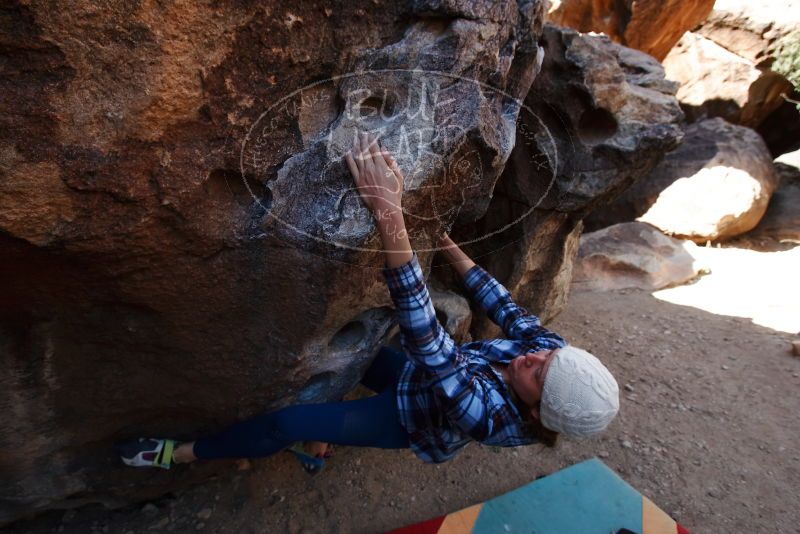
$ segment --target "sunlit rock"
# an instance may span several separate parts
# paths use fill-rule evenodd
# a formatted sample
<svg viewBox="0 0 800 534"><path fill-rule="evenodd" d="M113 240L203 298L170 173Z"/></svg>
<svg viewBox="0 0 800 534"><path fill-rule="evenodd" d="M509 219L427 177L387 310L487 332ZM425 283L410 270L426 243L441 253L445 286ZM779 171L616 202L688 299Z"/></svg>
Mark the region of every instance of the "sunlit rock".
<svg viewBox="0 0 800 534"><path fill-rule="evenodd" d="M760 67L769 67L784 39L800 29L800 3L796 0L716 0L710 13L695 31L701 35L713 41L731 52L752 62Z"/></svg>
<svg viewBox="0 0 800 534"><path fill-rule="evenodd" d="M730 124L717 117L690 125L680 146L668 154L650 174L638 182L610 205L594 215L592 223L600 227L635 219L652 224L668 234L702 243L707 241L724 239L744 233L756 226L764 213L777 183L776 175L769 152L758 134L751 129Z"/></svg>
<svg viewBox="0 0 800 534"><path fill-rule="evenodd" d="M757 126L784 102L783 95L791 93L791 85L783 76L768 69L759 69L753 61L735 54L711 40L695 33L687 32L665 58L663 62L667 77L681 84L676 95L690 122L713 117L720 117L732 123L753 127Z"/></svg>

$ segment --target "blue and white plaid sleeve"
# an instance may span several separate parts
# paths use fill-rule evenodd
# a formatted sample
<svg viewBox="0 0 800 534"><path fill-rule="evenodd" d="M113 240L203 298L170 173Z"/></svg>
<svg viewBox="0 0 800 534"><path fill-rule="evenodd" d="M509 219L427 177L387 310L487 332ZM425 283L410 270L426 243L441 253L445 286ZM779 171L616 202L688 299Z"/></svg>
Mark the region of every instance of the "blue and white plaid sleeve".
<svg viewBox="0 0 800 534"><path fill-rule="evenodd" d="M416 253L413 253L412 259L404 265L392 269L384 268L383 272L395 306L397 319L401 330L401 343L407 356L414 364L427 370L433 377L431 387L447 411L448 418L473 439L482 440L491 435L495 426L488 394L483 383L468 373L461 359L460 350L437 319Z"/></svg>
<svg viewBox="0 0 800 534"><path fill-rule="evenodd" d="M458 353L455 343L437 319L416 253L415 251L410 261L396 268L384 268L383 273L391 296L395 305L396 316L401 332L401 343L408 357L417 365L425 367L434 374L441 375L452 372Z"/></svg>
<svg viewBox="0 0 800 534"><path fill-rule="evenodd" d="M541 348L556 348L564 346L566 342L561 336L541 326L540 319L515 303L507 289L479 265L475 265L465 274L463 282L475 301L484 309L491 320L500 327L508 338L513 339L535 341Z"/></svg>

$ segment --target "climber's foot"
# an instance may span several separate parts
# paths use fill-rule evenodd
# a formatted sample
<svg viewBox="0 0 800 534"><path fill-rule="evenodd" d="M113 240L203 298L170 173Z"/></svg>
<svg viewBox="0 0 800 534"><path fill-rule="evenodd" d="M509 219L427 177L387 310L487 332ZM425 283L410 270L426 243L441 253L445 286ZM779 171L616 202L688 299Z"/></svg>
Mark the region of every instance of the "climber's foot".
<svg viewBox="0 0 800 534"><path fill-rule="evenodd" d="M173 462L173 452L177 444L176 440L166 439L138 438L119 443L115 446L123 462L127 465L135 467L157 467L169 469Z"/></svg>
<svg viewBox="0 0 800 534"><path fill-rule="evenodd" d="M332 447L328 443L313 441L304 442L304 448L305 452L311 456L319 458L329 458L332 454Z"/></svg>

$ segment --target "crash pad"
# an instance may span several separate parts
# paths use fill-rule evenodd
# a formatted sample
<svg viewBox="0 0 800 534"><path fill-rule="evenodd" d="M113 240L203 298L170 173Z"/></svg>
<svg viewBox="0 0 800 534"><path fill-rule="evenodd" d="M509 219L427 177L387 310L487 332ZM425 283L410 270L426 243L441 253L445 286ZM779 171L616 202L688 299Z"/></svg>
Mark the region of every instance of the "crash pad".
<svg viewBox="0 0 800 534"><path fill-rule="evenodd" d="M489 500L449 514L391 531L389 534L485 534L511 533L544 534L612 534L618 532L640 534L688 534L687 530L678 524L646 497L642 495L596 457L540 478L512 491Z"/></svg>

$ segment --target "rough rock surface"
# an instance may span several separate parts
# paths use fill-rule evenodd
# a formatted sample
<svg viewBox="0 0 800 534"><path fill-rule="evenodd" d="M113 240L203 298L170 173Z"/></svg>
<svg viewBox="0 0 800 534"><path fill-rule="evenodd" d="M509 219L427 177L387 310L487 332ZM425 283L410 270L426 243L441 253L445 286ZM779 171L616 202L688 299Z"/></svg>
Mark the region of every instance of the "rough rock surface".
<svg viewBox="0 0 800 534"><path fill-rule="evenodd" d="M716 117L690 125L680 146L668 154L658 166L644 179L638 182L602 211L594 213L588 226L595 228L635 219L653 224L667 234L702 242L724 239L744 233L756 226L766 210L771 196L777 185L777 179L769 152L758 134L749 128L730 124Z"/></svg>
<svg viewBox="0 0 800 534"><path fill-rule="evenodd" d="M696 31L701 35L712 40L726 49L762 67L769 67L782 40L794 32L800 31L800 0L716 0L712 10L703 23Z"/></svg>
<svg viewBox="0 0 800 534"><path fill-rule="evenodd" d="M604 205L653 168L665 152L675 146L681 135L679 125L682 114L673 95L676 86L665 81L661 65L647 54L612 43L606 36L579 35L576 31L546 25L541 43L545 50L544 64L528 95L518 124L516 145L495 190L486 216L476 222L457 225L453 232L455 241L467 243L464 249L501 281L518 300L547 322L565 303L584 216L593 209ZM499 329L482 314L476 314L472 334L475 339L497 335Z"/></svg>
<svg viewBox="0 0 800 534"><path fill-rule="evenodd" d="M628 288L636 288L650 291L683 283L697 275L698 267L691 252L698 247L693 242L679 240L665 235L649 224L638 222L617 224L594 232L586 233L581 236L578 257L574 267L573 290L605 291Z"/></svg>
<svg viewBox="0 0 800 534"><path fill-rule="evenodd" d="M0 359L0 503L0 524L47 507L68 507L97 501L113 505L162 493L199 477L215 466L200 466L178 481L168 474L125 469L110 449L114 440L145 434L189 438L281 404L338 398L354 385L391 324L390 301L379 269L383 263L373 220L359 200L341 157L357 127L381 133L407 175L405 203L412 240L427 268L432 237L460 216L464 221L482 216L512 147L519 105L534 77L543 5L538 2L413 1L378 5L362 0L330 9L303 0L287 5L277 2L11 2L0 8L0 209Z"/></svg>
<svg viewBox="0 0 800 534"><path fill-rule="evenodd" d="M452 338L458 343L466 343L472 341L469 331L472 320L472 314L468 300L462 296L452 291L446 290L440 290L432 287L428 289L439 321Z"/></svg>
<svg viewBox="0 0 800 534"><path fill-rule="evenodd" d="M792 152L783 154L774 160L775 168L782 185L787 184L800 184L800 149L799 149Z"/></svg>
<svg viewBox="0 0 800 534"><path fill-rule="evenodd" d="M663 62L667 77L681 84L676 94L689 121L695 121L713 117L721 117L731 123L754 127L760 124L785 101L782 95L791 93L792 86L785 77L768 69L758 68L752 60L733 53L714 41L692 32L687 32L669 53Z"/></svg>
<svg viewBox="0 0 800 534"><path fill-rule="evenodd" d="M600 32L604 33L620 44L648 53L659 60L663 59L683 34L705 20L715 4L714 0L626 0L622 1L602 0L553 0L547 18L551 23L576 29L582 32Z"/></svg>
<svg viewBox="0 0 800 534"><path fill-rule="evenodd" d="M784 243L800 245L800 183L787 183L780 186L773 195L766 212L760 222L748 235L770 237Z"/></svg>
<svg viewBox="0 0 800 534"><path fill-rule="evenodd" d="M800 113L794 104L785 101L781 94L793 100L800 100L800 91L793 91L788 81L781 75L770 70L780 46L800 30L800 3L795 0L718 0L704 23L694 30L694 45L686 50L688 36L670 54L665 61L669 76L691 85L691 89L682 88L678 95L691 119L719 116L729 121L753 127L762 135L774 156L800 148ZM700 57L707 63L697 64ZM707 100L702 102L703 92Z"/></svg>

